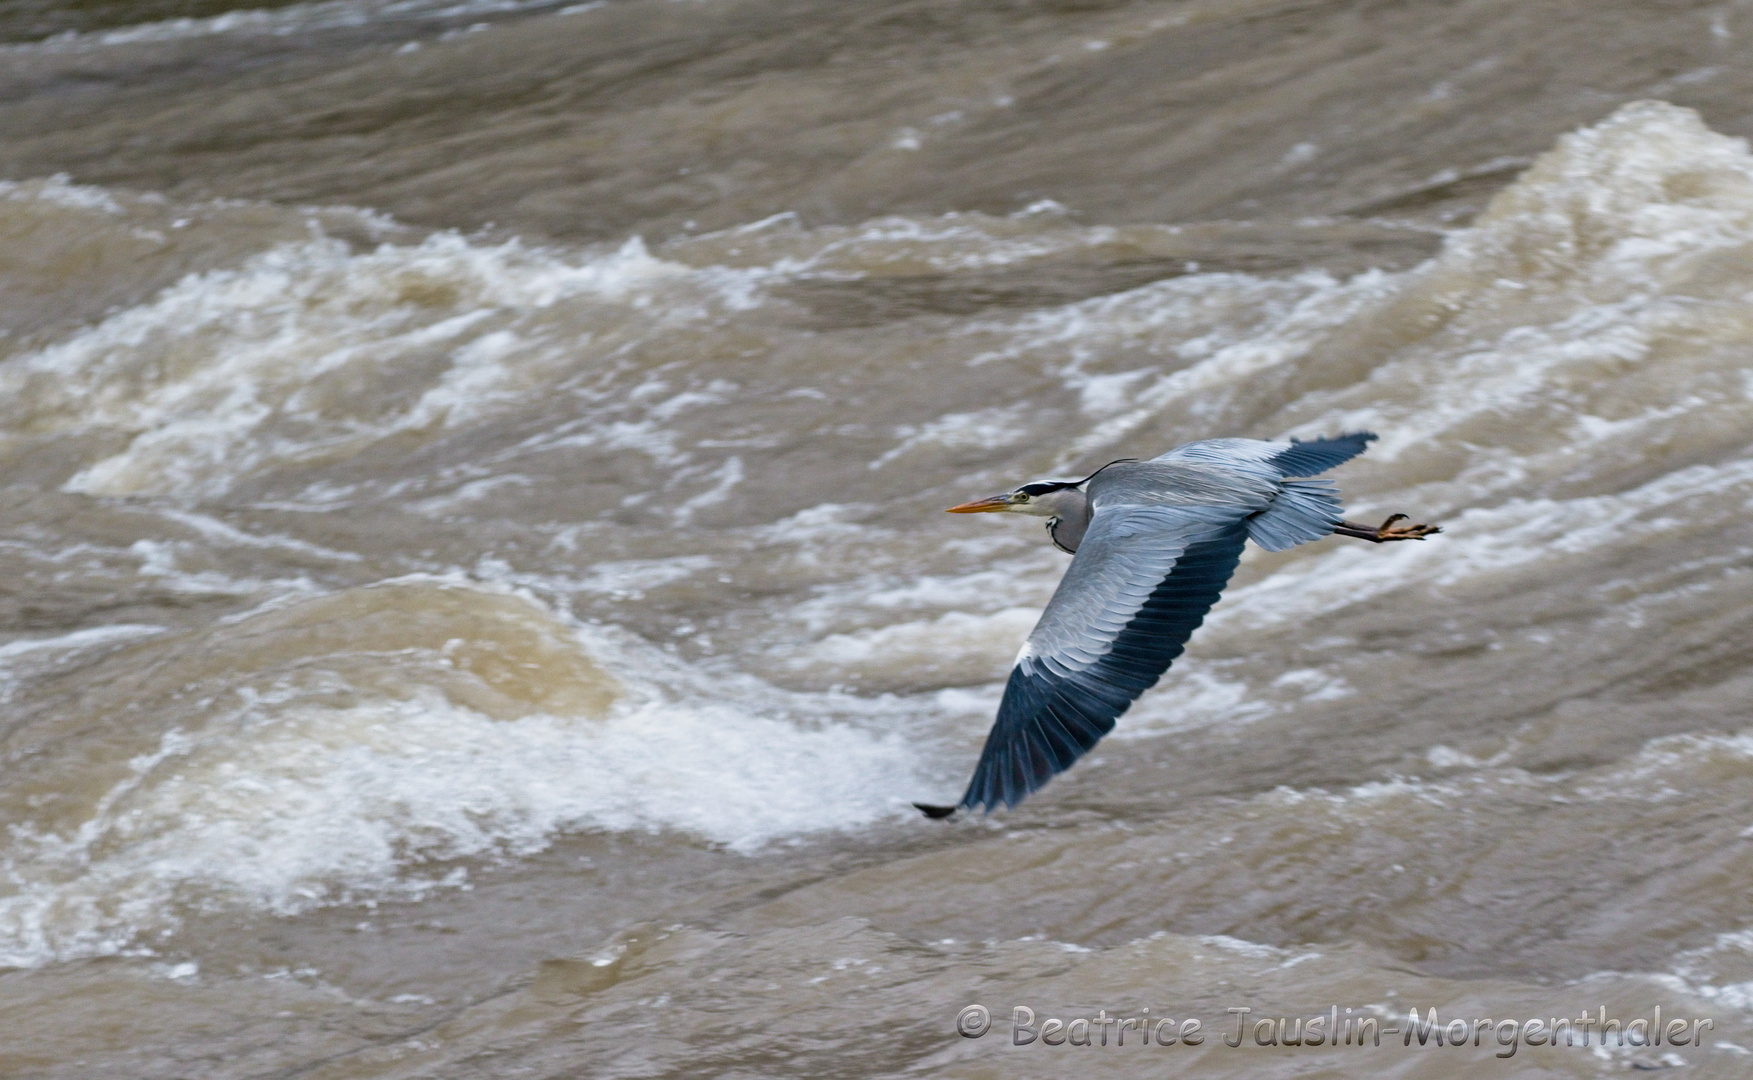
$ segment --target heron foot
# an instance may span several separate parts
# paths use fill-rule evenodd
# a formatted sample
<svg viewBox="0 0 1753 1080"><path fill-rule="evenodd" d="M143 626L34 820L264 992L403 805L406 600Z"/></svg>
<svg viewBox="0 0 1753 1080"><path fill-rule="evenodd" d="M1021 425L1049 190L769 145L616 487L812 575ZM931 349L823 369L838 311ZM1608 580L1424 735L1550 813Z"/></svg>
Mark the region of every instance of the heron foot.
<svg viewBox="0 0 1753 1080"><path fill-rule="evenodd" d="M1393 514L1378 527L1374 527L1343 521L1333 530L1337 534L1362 539L1375 543L1408 540L1422 540L1428 536L1442 532L1441 526L1418 523L1407 525L1397 525L1400 521L1410 520L1406 514Z"/></svg>

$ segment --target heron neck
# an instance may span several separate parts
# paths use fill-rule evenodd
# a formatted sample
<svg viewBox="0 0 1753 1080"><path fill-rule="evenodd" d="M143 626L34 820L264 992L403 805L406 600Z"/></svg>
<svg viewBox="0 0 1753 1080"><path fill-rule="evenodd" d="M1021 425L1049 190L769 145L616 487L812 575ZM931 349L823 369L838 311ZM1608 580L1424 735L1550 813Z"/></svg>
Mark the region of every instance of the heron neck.
<svg viewBox="0 0 1753 1080"><path fill-rule="evenodd" d="M1090 520L1091 512L1088 497L1084 492L1074 489L1065 489L1051 495L1053 515L1047 525L1052 542L1063 551L1075 553L1085 533Z"/></svg>

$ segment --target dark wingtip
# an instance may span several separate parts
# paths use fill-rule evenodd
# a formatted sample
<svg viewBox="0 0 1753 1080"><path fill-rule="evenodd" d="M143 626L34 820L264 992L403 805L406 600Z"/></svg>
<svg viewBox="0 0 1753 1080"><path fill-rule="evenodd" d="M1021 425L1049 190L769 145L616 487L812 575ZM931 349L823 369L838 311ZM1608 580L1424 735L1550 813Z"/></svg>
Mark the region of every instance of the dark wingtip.
<svg viewBox="0 0 1753 1080"><path fill-rule="evenodd" d="M1323 436L1312 439L1306 440L1293 436L1289 437L1289 442L1300 445L1308 443L1333 442L1348 439L1358 439L1365 443L1376 441L1381 437L1376 433L1368 430L1359 430L1350 432L1344 432L1337 436Z"/></svg>
<svg viewBox="0 0 1753 1080"><path fill-rule="evenodd" d="M958 807L926 804L916 802L912 804L924 814L927 818L936 820L946 818L955 813Z"/></svg>
<svg viewBox="0 0 1753 1080"><path fill-rule="evenodd" d="M1272 464L1281 469L1286 477L1301 477L1314 476L1336 467L1364 452L1369 443L1379 438L1375 433L1366 430L1345 433L1336 437L1303 440L1291 438L1289 448L1272 457Z"/></svg>

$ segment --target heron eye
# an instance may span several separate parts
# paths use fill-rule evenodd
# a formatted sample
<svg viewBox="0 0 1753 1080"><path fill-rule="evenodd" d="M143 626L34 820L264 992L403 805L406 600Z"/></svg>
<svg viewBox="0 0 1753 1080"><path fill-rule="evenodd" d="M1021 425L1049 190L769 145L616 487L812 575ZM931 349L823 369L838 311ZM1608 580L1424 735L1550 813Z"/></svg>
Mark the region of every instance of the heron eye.
<svg viewBox="0 0 1753 1080"><path fill-rule="evenodd" d="M1026 493L1018 493L1016 497L1016 501L1021 502L1026 502L1030 500L1031 496Z"/></svg>

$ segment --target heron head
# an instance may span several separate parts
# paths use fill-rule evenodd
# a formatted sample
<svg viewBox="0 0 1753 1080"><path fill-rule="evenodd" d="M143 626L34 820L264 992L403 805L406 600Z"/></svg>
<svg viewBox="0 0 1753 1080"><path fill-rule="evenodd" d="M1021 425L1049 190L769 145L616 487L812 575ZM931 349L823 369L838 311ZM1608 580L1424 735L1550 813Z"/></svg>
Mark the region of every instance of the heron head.
<svg viewBox="0 0 1753 1080"><path fill-rule="evenodd" d="M954 506L946 511L953 513L1014 512L1044 517L1058 516L1066 513L1071 503L1083 500L1082 492L1076 490L1083 480L1069 481L1046 481L1029 483L1003 494Z"/></svg>

